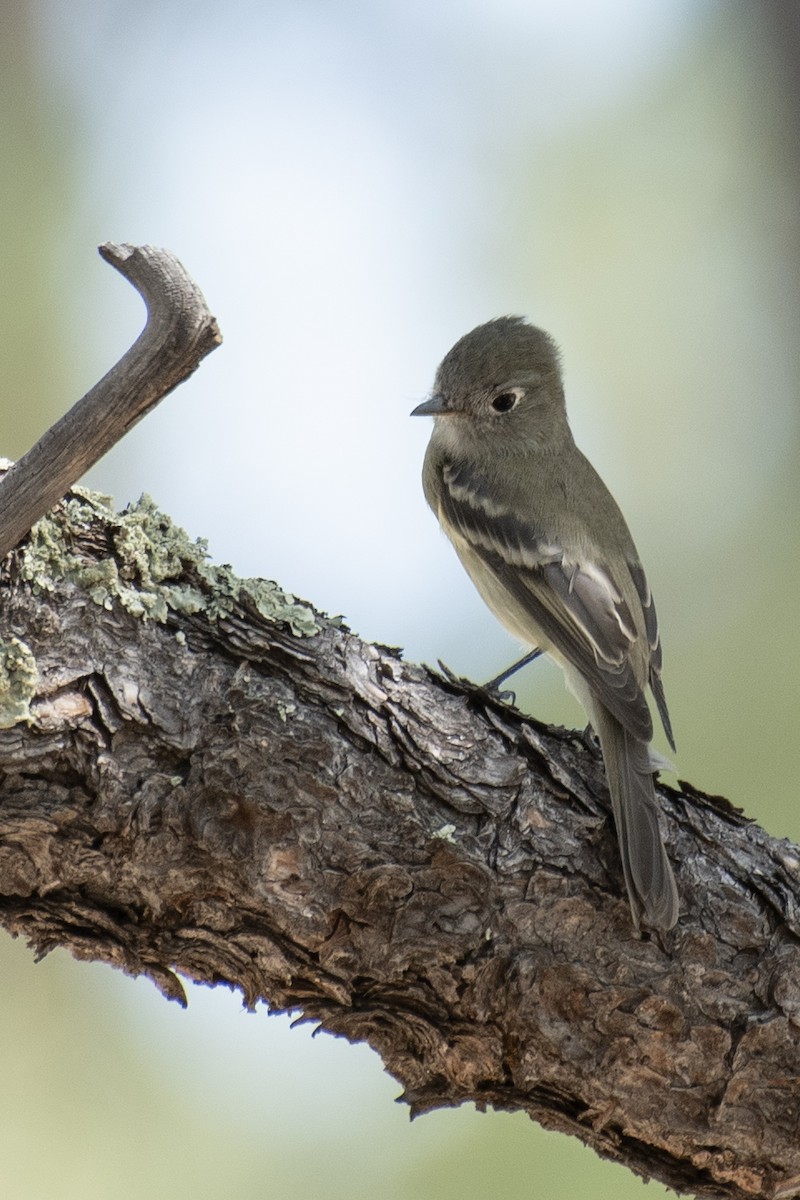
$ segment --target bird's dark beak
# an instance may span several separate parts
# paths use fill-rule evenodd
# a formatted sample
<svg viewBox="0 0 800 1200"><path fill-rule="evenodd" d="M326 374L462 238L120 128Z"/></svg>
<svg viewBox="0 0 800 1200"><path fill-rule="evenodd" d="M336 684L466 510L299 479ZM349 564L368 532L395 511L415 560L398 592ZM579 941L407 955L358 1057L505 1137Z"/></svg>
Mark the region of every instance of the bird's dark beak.
<svg viewBox="0 0 800 1200"><path fill-rule="evenodd" d="M431 397L416 407L410 414L412 416L435 416L444 414L449 411L444 396L440 394L433 394Z"/></svg>

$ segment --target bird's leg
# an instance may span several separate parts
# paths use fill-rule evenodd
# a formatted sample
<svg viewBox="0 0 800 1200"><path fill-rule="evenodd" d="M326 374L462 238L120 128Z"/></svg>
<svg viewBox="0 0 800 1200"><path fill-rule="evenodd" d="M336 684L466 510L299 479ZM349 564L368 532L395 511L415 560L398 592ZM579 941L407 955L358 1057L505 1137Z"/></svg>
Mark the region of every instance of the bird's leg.
<svg viewBox="0 0 800 1200"><path fill-rule="evenodd" d="M535 648L521 659L484 685L483 690L487 692L497 692L499 698L504 701L510 697L509 702L513 704L515 700L514 692L500 692L498 687L515 673L538 658L544 652L539 648Z"/></svg>

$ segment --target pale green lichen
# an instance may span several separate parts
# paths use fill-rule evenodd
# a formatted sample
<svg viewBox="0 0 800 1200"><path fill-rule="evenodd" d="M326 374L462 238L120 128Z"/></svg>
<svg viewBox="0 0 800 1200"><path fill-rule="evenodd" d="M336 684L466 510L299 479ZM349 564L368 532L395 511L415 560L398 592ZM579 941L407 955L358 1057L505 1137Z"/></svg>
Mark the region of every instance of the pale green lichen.
<svg viewBox="0 0 800 1200"><path fill-rule="evenodd" d="M258 579L247 579L240 582L242 588L253 601L259 613L268 620L280 620L288 623L297 636L313 636L318 630L314 612L310 607L299 602L282 591L274 582Z"/></svg>
<svg viewBox="0 0 800 1200"><path fill-rule="evenodd" d="M297 710L297 706L294 704L289 702L285 702L279 699L276 703L277 710L281 721L285 724L288 717L294 714Z"/></svg>
<svg viewBox="0 0 800 1200"><path fill-rule="evenodd" d="M12 636L7 639L0 638L0 728L8 729L20 722L31 720L30 702L35 694L38 675L35 658L28 646L17 638Z"/></svg>
<svg viewBox="0 0 800 1200"><path fill-rule="evenodd" d="M312 636L320 630L313 609L285 593L273 582L255 579L239 579L228 566L216 566L208 562L207 543L201 539L193 541L145 496L121 513L115 513L111 498L76 486L54 516L47 516L35 524L19 559L20 577L41 593L51 592L58 580L65 579L84 589L95 603L109 609L117 602L135 616L164 623L170 611L187 615L202 613L212 622L228 615L247 597L265 619L287 624L296 637Z"/></svg>

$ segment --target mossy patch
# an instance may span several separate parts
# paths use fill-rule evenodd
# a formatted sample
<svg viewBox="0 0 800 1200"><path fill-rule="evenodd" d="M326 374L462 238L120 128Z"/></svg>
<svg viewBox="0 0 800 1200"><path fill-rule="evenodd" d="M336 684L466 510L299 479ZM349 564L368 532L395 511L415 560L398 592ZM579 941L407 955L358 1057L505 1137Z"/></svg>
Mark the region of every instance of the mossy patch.
<svg viewBox="0 0 800 1200"><path fill-rule="evenodd" d="M271 581L238 578L229 567L210 564L205 540L192 541L183 529L176 525L146 496L120 513L115 512L110 497L76 486L55 512L35 524L19 558L19 576L39 592L51 592L58 580L65 579L84 589L94 602L109 609L117 602L134 615L164 623L170 612L189 614L204 613L210 621L227 615L247 598L264 618L286 624L297 637L312 636L320 630L314 610L286 593Z"/></svg>
<svg viewBox="0 0 800 1200"><path fill-rule="evenodd" d="M34 655L26 644L12 635L6 639L0 638L0 729L8 729L20 722L31 719L30 702L35 693L38 674Z"/></svg>

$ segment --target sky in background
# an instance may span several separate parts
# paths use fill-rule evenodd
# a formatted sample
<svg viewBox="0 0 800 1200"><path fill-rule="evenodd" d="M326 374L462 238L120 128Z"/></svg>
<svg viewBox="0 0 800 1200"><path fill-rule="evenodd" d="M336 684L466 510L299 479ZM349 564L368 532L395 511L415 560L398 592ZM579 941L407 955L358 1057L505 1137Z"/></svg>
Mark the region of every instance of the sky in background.
<svg viewBox="0 0 800 1200"><path fill-rule="evenodd" d="M80 277L85 295L72 312L87 387L136 332L140 304L102 264L90 262L91 242L106 238L160 243L176 251L201 284L222 326L226 343L196 378L108 459L92 478L123 500L147 487L168 510L211 541L212 552L244 573L269 573L330 611L343 612L359 633L405 645L411 654L437 655L443 625L458 628L468 584L461 580L423 505L418 474L429 427L406 416L429 389L437 363L452 342L475 323L510 310L546 323L558 282L524 270L523 259L550 238L535 187L514 176L585 127L586 111L613 114L638 82L667 65L692 28L691 5L623 3L616 21L592 4L538 5L514 3L429 6L404 3L233 5L222 20L211 5L69 5L47 9L41 49L81 128L85 173L80 184L81 220L88 229ZM527 242L509 273L504 265L520 237ZM568 369L582 357L580 344L565 348Z"/></svg>
<svg viewBox="0 0 800 1200"><path fill-rule="evenodd" d="M120 3L35 4L17 33L31 59L30 97L5 113L24 144L19 170L58 174L44 217L51 257L40 267L61 317L55 348L36 369L51 374L52 412L14 385L15 400L41 422L5 453L17 454L122 354L142 326L141 300L95 253L102 240L157 243L175 251L200 285L221 325L225 344L93 471L88 481L124 504L144 491L239 574L265 576L346 620L356 632L480 679L498 672L518 650L482 606L425 506L418 477L430 426L407 415L429 390L437 363L459 335L492 316L521 312L550 331L562 347L573 432L626 511L657 597L664 631L667 687L684 778L729 795L775 832L800 838L800 822L790 806L796 779L797 560L797 182L771 50L746 3L633 0L422 4L418 2ZM154 1127L178 1111L194 1114L182 1196L217 1188L198 1130L224 1128L242 1173L234 1195L271 1196L262 1157L273 1155L269 1179L299 1196L481 1196L624 1195L625 1175L599 1172L593 1156L509 1117L437 1113L410 1126L372 1052L239 1012L236 997L194 988L188 1015L169 1006L147 985L54 957L27 976L25 952L13 947L15 1006L27 1009L44 986L106 1037L123 1086L173 1088L140 1114L139 1141L157 1160ZM69 1141L81 1195L105 1196L105 1167L92 1179L87 1165L104 1141L119 1150L102 1104ZM518 687L519 704L547 720L582 721L555 673L538 665ZM25 1175L16 1194L24 1198L68 1194ZM110 1069L100 1060L85 1076L86 1092ZM23 233L33 219L18 202L11 215ZM21 1139L25 1106L6 1137Z"/></svg>

